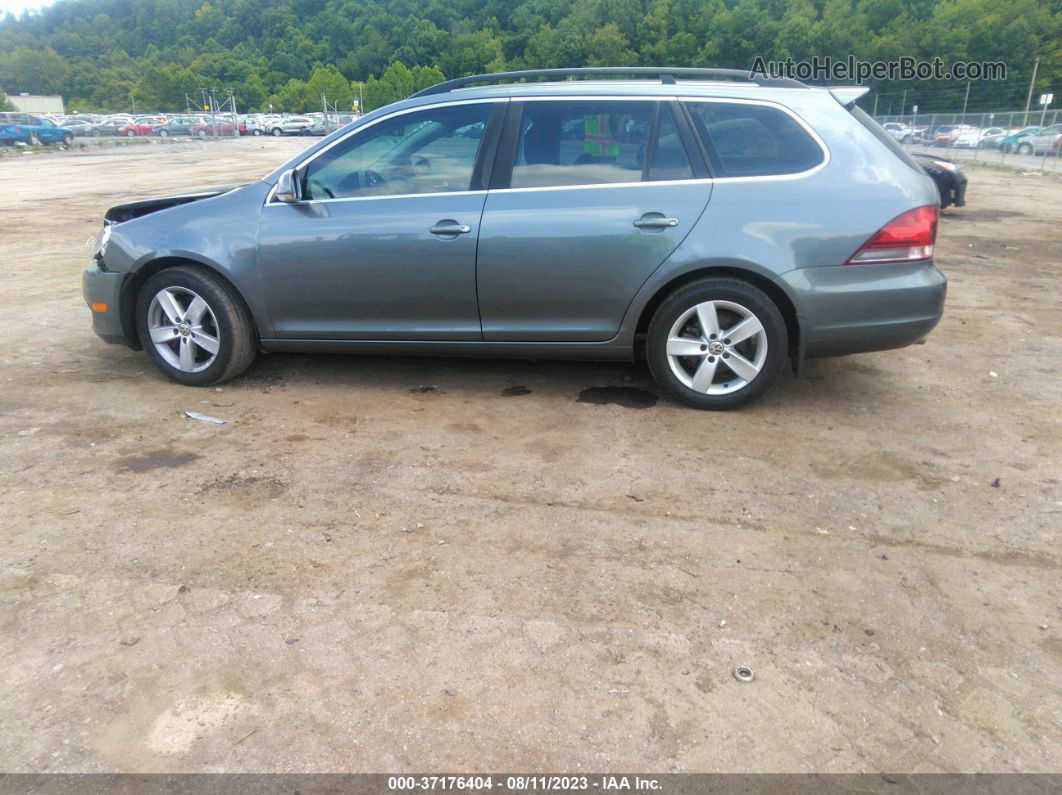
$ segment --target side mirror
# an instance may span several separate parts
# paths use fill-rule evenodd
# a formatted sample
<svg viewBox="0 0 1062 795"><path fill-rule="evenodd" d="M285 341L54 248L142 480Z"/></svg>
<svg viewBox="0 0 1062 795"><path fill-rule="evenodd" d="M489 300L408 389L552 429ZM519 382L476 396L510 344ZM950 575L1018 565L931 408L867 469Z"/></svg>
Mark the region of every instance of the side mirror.
<svg viewBox="0 0 1062 795"><path fill-rule="evenodd" d="M300 194L301 192L294 170L289 170L282 173L279 178L275 194L275 199L280 202L289 203L293 203L298 202L301 198Z"/></svg>

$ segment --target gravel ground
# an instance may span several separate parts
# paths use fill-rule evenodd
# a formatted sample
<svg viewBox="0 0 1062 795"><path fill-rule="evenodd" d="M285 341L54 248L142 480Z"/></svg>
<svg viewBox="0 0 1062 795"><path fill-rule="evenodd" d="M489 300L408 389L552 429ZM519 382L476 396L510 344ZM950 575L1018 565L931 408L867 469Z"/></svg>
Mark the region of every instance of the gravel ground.
<svg viewBox="0 0 1062 795"><path fill-rule="evenodd" d="M812 363L803 379L786 376L753 408L730 414L697 413L659 398L644 365L274 355L222 389L192 390L165 382L143 355L96 340L80 292L83 246L107 206L126 199L258 177L308 141L247 139L5 157L0 300L0 769L7 771L367 771L428 770L875 771L1057 771L1062 753L1062 580L1059 576L1062 451L1062 178L970 167L969 206L944 214L937 260L951 281L946 316L924 346ZM185 409L223 417L223 427L189 421ZM753 682L738 682L735 667L753 668Z"/></svg>

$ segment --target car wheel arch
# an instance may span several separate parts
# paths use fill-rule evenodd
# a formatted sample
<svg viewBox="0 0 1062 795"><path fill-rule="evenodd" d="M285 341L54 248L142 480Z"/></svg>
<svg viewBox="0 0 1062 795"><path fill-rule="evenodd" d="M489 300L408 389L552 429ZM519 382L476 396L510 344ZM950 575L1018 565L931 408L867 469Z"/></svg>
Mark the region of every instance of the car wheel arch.
<svg viewBox="0 0 1062 795"><path fill-rule="evenodd" d="M260 340L259 323L251 306L241 291L224 270L203 261L184 256L175 256L165 255L142 262L132 273L122 290L121 308L122 314L121 319L123 330L135 349L143 348L136 326L135 310L140 291L149 279L156 274L168 268L180 266L194 268L202 270L223 283L242 303L251 320L255 338Z"/></svg>
<svg viewBox="0 0 1062 795"><path fill-rule="evenodd" d="M651 320L659 306L673 293L691 283L708 277L726 277L744 281L760 289L775 303L786 324L790 354L795 372L799 370L803 356L801 319L792 298L785 289L774 280L753 270L729 265L704 265L675 275L656 289L651 296L640 308L635 329L635 343L637 351L640 355Z"/></svg>

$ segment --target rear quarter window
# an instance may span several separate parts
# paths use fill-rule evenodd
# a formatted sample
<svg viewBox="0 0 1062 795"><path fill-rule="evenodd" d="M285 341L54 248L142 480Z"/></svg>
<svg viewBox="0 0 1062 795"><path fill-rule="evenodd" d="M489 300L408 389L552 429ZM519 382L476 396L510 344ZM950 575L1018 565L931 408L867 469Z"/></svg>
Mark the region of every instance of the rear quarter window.
<svg viewBox="0 0 1062 795"><path fill-rule="evenodd" d="M819 165L826 159L823 150L802 125L787 113L777 108L753 104L718 102L687 102L687 106L695 129L702 142L716 176L731 177L780 175L801 173Z"/></svg>
<svg viewBox="0 0 1062 795"><path fill-rule="evenodd" d="M844 106L853 117L904 163L918 172L923 171L919 165L896 140L871 117L855 104Z"/></svg>

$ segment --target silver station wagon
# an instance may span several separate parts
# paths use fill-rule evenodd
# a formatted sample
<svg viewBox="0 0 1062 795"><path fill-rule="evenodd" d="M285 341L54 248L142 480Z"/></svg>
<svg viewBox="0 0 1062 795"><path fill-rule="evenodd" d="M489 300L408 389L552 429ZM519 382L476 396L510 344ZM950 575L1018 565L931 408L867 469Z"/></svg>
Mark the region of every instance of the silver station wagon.
<svg viewBox="0 0 1062 795"><path fill-rule="evenodd" d="M804 359L902 347L923 338L941 318L947 283L932 261L939 207L936 186L891 137L853 103L866 89L816 88L792 80L751 80L745 72L712 69L620 68L519 72L454 79L371 113L323 139L260 180L237 188L135 202L110 209L82 285L98 336L145 350L167 376L186 385L213 385L246 371L259 351L646 360L661 389L680 402L703 409L731 409L762 395L789 361L798 372Z"/></svg>

